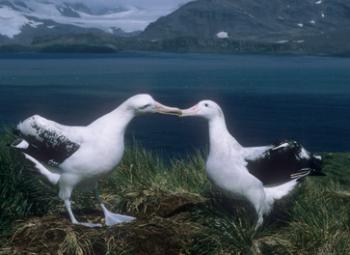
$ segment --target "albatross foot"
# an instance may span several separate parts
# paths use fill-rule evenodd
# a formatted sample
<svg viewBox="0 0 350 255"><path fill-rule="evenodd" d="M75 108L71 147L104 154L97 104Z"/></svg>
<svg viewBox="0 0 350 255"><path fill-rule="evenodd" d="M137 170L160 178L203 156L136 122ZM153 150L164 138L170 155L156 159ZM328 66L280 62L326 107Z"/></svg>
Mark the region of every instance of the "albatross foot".
<svg viewBox="0 0 350 255"><path fill-rule="evenodd" d="M78 222L73 224L78 225L79 225L91 228L95 228L102 227L102 224L97 223L83 222Z"/></svg>
<svg viewBox="0 0 350 255"><path fill-rule="evenodd" d="M124 215L118 214L113 213L107 210L105 206L102 204L101 206L104 212L105 218L105 224L108 226L112 226L117 224L131 222L135 220L136 220L136 218L131 216Z"/></svg>
<svg viewBox="0 0 350 255"><path fill-rule="evenodd" d="M107 214L105 214L105 224L108 226L112 226L117 224L131 222L135 220L136 220L136 218L131 216L124 215L111 213L110 212Z"/></svg>

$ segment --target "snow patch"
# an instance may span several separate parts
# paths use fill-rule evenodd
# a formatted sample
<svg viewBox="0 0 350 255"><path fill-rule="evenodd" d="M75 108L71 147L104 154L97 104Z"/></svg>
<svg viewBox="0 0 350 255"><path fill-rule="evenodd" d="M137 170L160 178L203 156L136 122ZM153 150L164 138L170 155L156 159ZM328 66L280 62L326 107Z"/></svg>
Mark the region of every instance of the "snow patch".
<svg viewBox="0 0 350 255"><path fill-rule="evenodd" d="M216 35L216 37L220 39L224 39L229 38L228 33L224 31L220 31L222 32L218 32Z"/></svg>
<svg viewBox="0 0 350 255"><path fill-rule="evenodd" d="M52 29L56 27L53 25L50 26L47 26L48 29Z"/></svg>
<svg viewBox="0 0 350 255"><path fill-rule="evenodd" d="M13 37L21 32L22 27L26 25L29 21L25 16L13 10L6 6L0 8L0 34L1 34L10 38L14 38Z"/></svg>
<svg viewBox="0 0 350 255"><path fill-rule="evenodd" d="M298 27L303 28L304 26L304 24L302 23L298 23L297 25Z"/></svg>
<svg viewBox="0 0 350 255"><path fill-rule="evenodd" d="M20 15L26 17L32 17L41 20L51 20L59 24L72 25L84 28L97 28L106 31L110 31L110 28L118 27L127 32L143 30L152 22L156 20L160 17L168 14L172 12L172 9L167 9L155 8L154 10L137 8L131 5L127 5L127 9L111 13L99 14L90 14L80 11L74 11L81 17L71 17L65 16L61 13L62 7L54 3L50 0L45 1L25 1L26 7L15 5L19 12L13 11L16 15ZM1 25L4 23L0 21Z"/></svg>
<svg viewBox="0 0 350 255"><path fill-rule="evenodd" d="M34 28L38 27L39 26L45 24L42 22L38 22L31 20L29 20L28 23L28 25Z"/></svg>
<svg viewBox="0 0 350 255"><path fill-rule="evenodd" d="M318 0L320 1L316 1L315 4L318 4L316 5L321 4L322 4L322 0Z"/></svg>
<svg viewBox="0 0 350 255"><path fill-rule="evenodd" d="M324 18L325 18L325 14L323 13L321 13L321 17Z"/></svg>
<svg viewBox="0 0 350 255"><path fill-rule="evenodd" d="M316 24L316 21L314 20L310 20L310 24Z"/></svg>
<svg viewBox="0 0 350 255"><path fill-rule="evenodd" d="M284 44L289 42L289 40L280 40L275 42L279 43L277 44Z"/></svg>
<svg viewBox="0 0 350 255"><path fill-rule="evenodd" d="M297 40L296 42L300 44L300 43L304 43L306 41L302 40Z"/></svg>

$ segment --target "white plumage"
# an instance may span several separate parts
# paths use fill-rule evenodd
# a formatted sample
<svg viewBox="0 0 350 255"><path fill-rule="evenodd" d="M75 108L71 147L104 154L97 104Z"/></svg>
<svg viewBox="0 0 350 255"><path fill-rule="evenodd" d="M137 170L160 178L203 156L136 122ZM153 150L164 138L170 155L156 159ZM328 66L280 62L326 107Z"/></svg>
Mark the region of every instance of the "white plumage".
<svg viewBox="0 0 350 255"><path fill-rule="evenodd" d="M182 116L198 116L206 118L209 123L209 137L210 149L206 164L207 175L210 181L222 191L225 195L235 198L242 198L249 201L254 207L258 217L256 229L263 223L263 216L269 214L272 208L274 201L283 197L296 187L299 179L310 174L321 175L320 170L320 158L309 153L300 145L293 141L287 141L272 145L267 146L246 148L240 145L227 129L223 112L218 104L209 100L204 100L190 108L182 111Z"/></svg>
<svg viewBox="0 0 350 255"><path fill-rule="evenodd" d="M24 152L26 158L32 162L41 174L47 178L51 183L59 185L59 197L64 201L72 223L79 224L91 227L98 226L100 224L84 223L79 222L75 217L72 211L70 198L73 190L78 184L87 189L97 188L97 181L102 177L110 173L116 166L122 158L124 150L124 137L125 131L130 121L134 118L136 113L150 113L179 114L179 109L165 106L157 102L149 95L142 94L131 97L119 106L118 108L94 121L90 125L82 127L70 126L65 126L39 116L35 115L18 124L17 128L20 134L21 138L16 140L11 146ZM101 206L105 215L105 221L106 225L111 225L122 222L127 222L133 220L133 217L110 213L101 202ZM52 167L55 171L49 171ZM98 193L96 192L98 200Z"/></svg>

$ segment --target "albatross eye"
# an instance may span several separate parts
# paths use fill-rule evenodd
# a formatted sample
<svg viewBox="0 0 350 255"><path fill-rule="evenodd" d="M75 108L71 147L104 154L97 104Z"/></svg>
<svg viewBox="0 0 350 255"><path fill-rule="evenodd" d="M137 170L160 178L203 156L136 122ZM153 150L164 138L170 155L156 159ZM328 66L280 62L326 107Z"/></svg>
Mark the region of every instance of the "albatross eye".
<svg viewBox="0 0 350 255"><path fill-rule="evenodd" d="M147 108L151 106L151 104L146 104L146 105L139 107L141 108L138 108L142 110Z"/></svg>
<svg viewBox="0 0 350 255"><path fill-rule="evenodd" d="M207 103L204 104L205 107L209 107L209 104Z"/></svg>

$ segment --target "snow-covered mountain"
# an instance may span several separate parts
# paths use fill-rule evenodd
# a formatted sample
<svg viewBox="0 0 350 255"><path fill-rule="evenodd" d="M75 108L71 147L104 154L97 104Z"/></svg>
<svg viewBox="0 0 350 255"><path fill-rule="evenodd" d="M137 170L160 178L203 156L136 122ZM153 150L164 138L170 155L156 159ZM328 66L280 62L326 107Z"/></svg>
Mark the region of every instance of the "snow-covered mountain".
<svg viewBox="0 0 350 255"><path fill-rule="evenodd" d="M225 39L248 40L268 42L284 44L293 40L297 42L301 43L311 36L326 36L332 33L337 32L341 33L345 30L349 30L350 24L350 0L235 0L199 0L188 3L174 12L157 20L157 21L149 25L143 34L151 39L157 39L172 38L182 36L189 36L212 39Z"/></svg>
<svg viewBox="0 0 350 255"><path fill-rule="evenodd" d="M151 22L155 20L164 13L154 11L150 12L145 9L136 7L131 5L119 5L111 0L109 6L101 5L96 7L89 5L87 1L80 0L81 2L75 1L43 0L0 0L0 37L3 39L14 39L22 33L29 35L30 31L35 34L42 33L46 34L58 29L67 29L71 32L73 31L100 30L104 32L114 34L128 33L142 30Z"/></svg>
<svg viewBox="0 0 350 255"><path fill-rule="evenodd" d="M350 56L350 0L186 0L0 0L0 51L36 50L41 51L108 51L131 50L190 51L275 53L322 54Z"/></svg>

